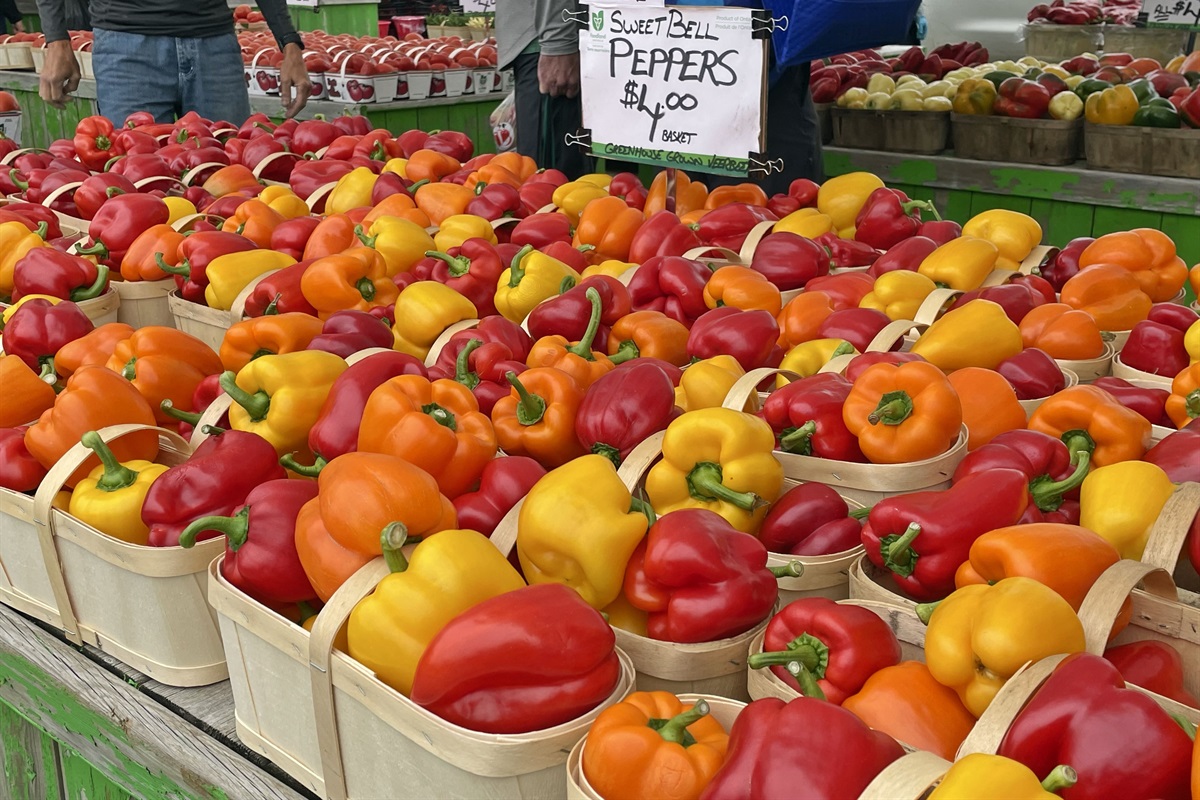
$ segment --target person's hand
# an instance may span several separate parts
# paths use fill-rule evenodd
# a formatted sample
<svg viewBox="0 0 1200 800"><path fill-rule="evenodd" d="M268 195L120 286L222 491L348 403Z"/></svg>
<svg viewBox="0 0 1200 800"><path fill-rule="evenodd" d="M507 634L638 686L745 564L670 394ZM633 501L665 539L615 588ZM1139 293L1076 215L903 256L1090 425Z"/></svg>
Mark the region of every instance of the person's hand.
<svg viewBox="0 0 1200 800"><path fill-rule="evenodd" d="M285 118L292 118L304 108L312 90L312 84L305 66L301 48L293 43L284 47L283 60L280 67L280 98L284 106Z"/></svg>
<svg viewBox="0 0 1200 800"><path fill-rule="evenodd" d="M61 40L50 43L46 46L44 64L39 83L39 93L41 98L50 105L60 109L65 108L66 102L78 87L80 80L80 69L69 41Z"/></svg>
<svg viewBox="0 0 1200 800"><path fill-rule="evenodd" d="M543 54L538 59L538 76L540 93L547 95L574 98L580 93L580 58L578 52L559 56Z"/></svg>
<svg viewBox="0 0 1200 800"><path fill-rule="evenodd" d="M14 23L14 31L17 33L26 33L25 28L23 20L19 20Z"/></svg>

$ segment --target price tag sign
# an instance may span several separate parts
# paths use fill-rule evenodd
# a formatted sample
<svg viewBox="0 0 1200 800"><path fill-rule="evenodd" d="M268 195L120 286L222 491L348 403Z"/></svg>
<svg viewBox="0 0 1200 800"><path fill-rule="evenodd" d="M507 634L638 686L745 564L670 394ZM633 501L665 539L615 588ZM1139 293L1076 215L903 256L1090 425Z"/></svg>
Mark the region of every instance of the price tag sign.
<svg viewBox="0 0 1200 800"><path fill-rule="evenodd" d="M588 10L588 24L580 33L583 127L589 131L593 156L722 175L746 176L750 169L750 155L764 151L767 39L754 37L755 20L751 9L716 7L651 7L626 3L618 7L591 5Z"/></svg>
<svg viewBox="0 0 1200 800"><path fill-rule="evenodd" d="M1141 17L1145 17L1146 27L1159 28L1171 28L1196 31L1200 31L1200 0L1143 0Z"/></svg>
<svg viewBox="0 0 1200 800"><path fill-rule="evenodd" d="M320 0L287 0L287 6L297 7L310 8L315 10L318 6Z"/></svg>

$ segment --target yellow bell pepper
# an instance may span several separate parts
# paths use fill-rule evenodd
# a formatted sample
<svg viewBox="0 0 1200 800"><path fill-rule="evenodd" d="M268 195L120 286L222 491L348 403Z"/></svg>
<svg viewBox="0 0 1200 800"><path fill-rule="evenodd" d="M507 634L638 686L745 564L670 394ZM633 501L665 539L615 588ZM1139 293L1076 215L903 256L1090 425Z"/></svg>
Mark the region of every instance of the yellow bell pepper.
<svg viewBox="0 0 1200 800"><path fill-rule="evenodd" d="M516 547L522 570L529 584L559 583L575 590L589 605L599 610L609 605L620 595L629 558L647 533L651 515L641 501L633 498L610 460L600 455L588 454L577 458L547 473L530 490L519 513Z"/></svg>
<svg viewBox="0 0 1200 800"><path fill-rule="evenodd" d="M372 206L371 195L378 176L367 167L357 167L337 181L333 189L326 198L325 208L327 214L345 213L353 209Z"/></svg>
<svg viewBox="0 0 1200 800"><path fill-rule="evenodd" d="M489 221L479 216L469 214L451 215L443 221L434 237L436 249L442 252L447 252L450 248L459 247L467 240L473 238L482 238L495 245L498 241L493 228Z"/></svg>
<svg viewBox="0 0 1200 800"><path fill-rule="evenodd" d="M636 263L624 262L614 259L609 259L597 264L588 266L580 275L584 278L601 275L618 278L629 270L638 266Z"/></svg>
<svg viewBox="0 0 1200 800"><path fill-rule="evenodd" d="M438 249L434 240L424 228L410 220L392 216L383 216L376 219L366 230L358 230L359 239L367 246L375 249L383 257L389 277L411 270L425 255L426 251Z"/></svg>
<svg viewBox="0 0 1200 800"><path fill-rule="evenodd" d="M289 219L308 216L312 213L306 202L295 194L289 187L280 185L267 187L258 195L258 199L265 203L284 218Z"/></svg>
<svg viewBox="0 0 1200 800"><path fill-rule="evenodd" d="M552 203L570 219L572 226L577 226L584 207L593 200L608 196L607 189L587 181L579 180L560 185L554 192L552 196Z"/></svg>
<svg viewBox="0 0 1200 800"><path fill-rule="evenodd" d="M234 400L228 412L231 428L256 433L271 444L280 455L299 454L296 460L302 463L311 463L308 435L316 421L333 382L347 367L346 361L332 353L306 350L282 354L265 355L253 360L238 372L225 371L220 378L221 388Z"/></svg>
<svg viewBox="0 0 1200 800"><path fill-rule="evenodd" d="M1190 325L1185 333L1184 342L1185 349L1189 356L1190 363L1195 363L1200 360L1200 320Z"/></svg>
<svg viewBox="0 0 1200 800"><path fill-rule="evenodd" d="M769 425L757 416L724 408L708 408L684 413L669 424L663 442L663 458L650 471L645 480L645 489L652 506L659 515L685 508L705 508L722 516L736 529L753 534L758 530L769 504L779 497L783 486L783 469L774 455L775 437Z"/></svg>
<svg viewBox="0 0 1200 800"><path fill-rule="evenodd" d="M812 340L796 345L787 352L780 363L780 368L794 372L804 377L815 375L832 359L842 355L858 354L857 349L846 340L834 338L825 338ZM780 374L776 379L776 388L782 387L791 381Z"/></svg>
<svg viewBox="0 0 1200 800"><path fill-rule="evenodd" d="M61 298L48 295L34 294L22 296L17 302L7 306L0 315L0 319L5 325L20 307L25 303L37 299L47 300L52 306L65 301Z"/></svg>
<svg viewBox="0 0 1200 800"><path fill-rule="evenodd" d="M20 222L13 221L0 224L0 297L11 296L14 286L14 266L32 249L45 246L43 238L36 232L30 231L27 226ZM45 224L38 229L45 232Z"/></svg>
<svg viewBox="0 0 1200 800"><path fill-rule="evenodd" d="M831 231L834 223L832 218L815 208L803 208L789 214L776 223L772 228L772 232L789 232L806 238L813 239Z"/></svg>
<svg viewBox="0 0 1200 800"><path fill-rule="evenodd" d="M141 519L143 501L153 482L167 470L168 466L138 459L121 464L97 432L89 431L81 437L82 443L96 453L102 462L88 476L79 482L71 495L68 510L70 514L99 531L120 540L143 546L148 544L149 527Z"/></svg>
<svg viewBox="0 0 1200 800"><path fill-rule="evenodd" d="M675 404L685 411L695 411L700 409L721 407L732 386L746 373L739 363L732 355L720 355L690 364L683 370L679 386L675 390Z"/></svg>
<svg viewBox="0 0 1200 800"><path fill-rule="evenodd" d="M577 181L591 184L603 189L607 190L611 184L612 176L606 173L590 173L580 177Z"/></svg>
<svg viewBox="0 0 1200 800"><path fill-rule="evenodd" d="M818 193L817 205L819 212L831 218L833 227L841 238L850 238L858 214L873 191L884 186L884 182L875 174L864 172L854 172L830 178L822 184Z"/></svg>
<svg viewBox="0 0 1200 800"><path fill-rule="evenodd" d="M911 350L947 373L967 367L979 367L994 369L1003 361L1021 352L1023 343L1019 327L1009 319L1000 305L989 300L975 299L939 318L918 338Z"/></svg>
<svg viewBox="0 0 1200 800"><path fill-rule="evenodd" d="M288 255L277 251L262 249L231 253L216 257L209 263L206 273L209 279L209 284L205 290L206 304L212 309L229 310L237 297L250 282L266 272L282 269L298 262Z"/></svg>
<svg viewBox="0 0 1200 800"><path fill-rule="evenodd" d="M382 681L406 696L410 693L418 661L434 637L455 617L484 601L522 587L524 583L502 553L486 538L476 531L455 529L441 531L418 544L407 560L399 550L405 537L402 524L398 528L390 526L383 532L385 557L391 571L376 587L373 593L360 601L350 614L347 631L349 654L377 675Z"/></svg>
<svg viewBox="0 0 1200 800"><path fill-rule="evenodd" d="M392 173L407 179L406 168L408 160L404 158L392 158L386 162L380 173Z"/></svg>
<svg viewBox="0 0 1200 800"><path fill-rule="evenodd" d="M395 322L393 326L394 349L424 360L433 344L446 328L459 321L476 318L477 312L472 302L448 286L435 281L419 281L408 286L399 296L395 305Z"/></svg>
<svg viewBox="0 0 1200 800"><path fill-rule="evenodd" d="M574 269L562 262L542 253L527 245L514 256L511 267L504 270L499 278L494 299L497 311L507 319L519 323L523 321L537 304L559 294L564 279L569 277L577 281L582 278Z"/></svg>
<svg viewBox="0 0 1200 800"><path fill-rule="evenodd" d="M993 584L965 585L940 602L918 605L917 613L928 625L925 641L926 663L933 677L940 683L956 691L966 708L977 718L986 710L1002 686L1026 663L1053 655L1083 652L1086 648L1083 626L1071 605L1057 592L1030 578L1010 577Z"/></svg>
<svg viewBox="0 0 1200 800"><path fill-rule="evenodd" d="M1138 98L1130 87L1124 83L1090 94L1085 101L1084 115L1088 123L1107 125L1131 125L1139 108Z"/></svg>
<svg viewBox="0 0 1200 800"><path fill-rule="evenodd" d="M1094 532L1112 544L1124 559L1140 560L1146 545L1150 529L1175 487L1163 469L1153 464L1141 461L1124 461L1094 469L1083 482L1080 492L1080 525Z"/></svg>
<svg viewBox="0 0 1200 800"><path fill-rule="evenodd" d="M873 309L883 312L892 320L913 319L924 300L938 287L928 276L908 270L892 270L876 278L873 288L860 302L860 307Z"/></svg>
<svg viewBox="0 0 1200 800"><path fill-rule="evenodd" d="M979 753L972 753L957 759L927 800L1058 800L1056 791L1070 787L1077 782L1077 775L1070 766L1061 765L1052 770L1044 781L1039 781L1034 772L1023 764L1002 756Z"/></svg>
<svg viewBox="0 0 1200 800"><path fill-rule="evenodd" d="M648 637L648 613L633 606L622 593L611 603L602 610L612 627L621 629L644 637Z"/></svg>
<svg viewBox="0 0 1200 800"><path fill-rule="evenodd" d="M996 246L999 255L994 267L1001 269L1018 270L1021 263L1041 241L1043 232L1039 223L1029 215L1006 209L994 209L977 214L963 226L963 235L985 240Z"/></svg>
<svg viewBox="0 0 1200 800"><path fill-rule="evenodd" d="M952 103L952 110L958 114L991 115L997 95L996 86L989 80L982 78L971 78L963 81L957 88Z"/></svg>
<svg viewBox="0 0 1200 800"><path fill-rule="evenodd" d="M987 277L996 267L1000 252L996 245L987 240L964 235L940 246L922 261L917 271L940 285L964 292L979 288Z"/></svg>
<svg viewBox="0 0 1200 800"><path fill-rule="evenodd" d="M169 216L167 224L172 225L185 217L191 216L197 214L198 210L192 202L182 197L172 196L167 196L163 200L169 211Z"/></svg>

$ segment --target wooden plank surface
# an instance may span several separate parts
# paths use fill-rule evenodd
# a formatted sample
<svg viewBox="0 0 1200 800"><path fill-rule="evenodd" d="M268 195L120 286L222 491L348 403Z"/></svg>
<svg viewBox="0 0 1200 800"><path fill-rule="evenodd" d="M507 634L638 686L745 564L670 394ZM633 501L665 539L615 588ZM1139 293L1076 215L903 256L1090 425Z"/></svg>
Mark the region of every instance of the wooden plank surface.
<svg viewBox="0 0 1200 800"><path fill-rule="evenodd" d="M9 707L0 704L0 749L2 753L3 775L0 784L0 796L14 800L62 800L58 778L60 770L58 747L55 742Z"/></svg>
<svg viewBox="0 0 1200 800"><path fill-rule="evenodd" d="M137 797L171 800L242 798L257 800L298 800L312 797L263 759L252 755L233 737L233 704L228 682L195 689L171 689L151 681L89 648L87 653L69 645L39 625L9 609L0 607L0 700L36 726L79 756L102 776L85 795L90 798L112 796L109 783Z"/></svg>

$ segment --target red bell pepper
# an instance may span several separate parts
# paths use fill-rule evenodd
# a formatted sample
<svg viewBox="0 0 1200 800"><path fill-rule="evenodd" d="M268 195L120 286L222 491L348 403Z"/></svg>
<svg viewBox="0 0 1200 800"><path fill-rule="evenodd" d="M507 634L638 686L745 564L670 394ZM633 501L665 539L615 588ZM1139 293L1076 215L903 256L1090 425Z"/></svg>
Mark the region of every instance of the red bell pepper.
<svg viewBox="0 0 1200 800"><path fill-rule="evenodd" d="M817 330L818 338L842 339L848 342L859 352L867 351L868 346L881 330L891 322L887 315L877 309L861 308L848 308L835 311L822 321ZM893 344L892 349L898 349L902 344L901 340Z"/></svg>
<svg viewBox="0 0 1200 800"><path fill-rule="evenodd" d="M962 233L962 226L957 222L950 220L930 220L922 223L918 229L918 235L929 238L936 242L939 246L960 237Z"/></svg>
<svg viewBox="0 0 1200 800"><path fill-rule="evenodd" d="M941 218L930 202L909 199L906 194L898 190L882 187L872 191L855 219L855 240L880 250L886 250L911 237L916 236L922 222L921 210L929 211L936 220Z"/></svg>
<svg viewBox="0 0 1200 800"><path fill-rule="evenodd" d="M652 214L636 232L631 240L628 259L632 263L641 264L656 256L682 256L690 250L701 245L699 237L692 227L680 221L678 216L666 210Z"/></svg>
<svg viewBox="0 0 1200 800"><path fill-rule="evenodd" d="M209 515L230 515L245 502L251 491L264 482L286 477L286 471L278 464L278 455L270 444L256 434L235 430L227 430L205 440L186 461L167 470L151 486L142 505L142 520L149 528L149 545L157 547L178 547L181 533L195 520ZM213 538L222 532L215 530L194 531L196 541Z"/></svg>
<svg viewBox="0 0 1200 800"><path fill-rule="evenodd" d="M177 264L170 264L160 257L155 258L162 271L173 275L181 297L190 302L205 304L204 294L208 285L207 268L214 259L223 255L256 249L253 242L235 233L222 231L194 233L185 237L177 251L179 259Z"/></svg>
<svg viewBox="0 0 1200 800"><path fill-rule="evenodd" d="M529 215L522 202L517 189L507 184L498 183L489 185L480 182L476 187L476 196L466 206L465 213L481 217L490 221L510 217L523 218Z"/></svg>
<svg viewBox="0 0 1200 800"><path fill-rule="evenodd" d="M518 325L499 315L493 315L481 319L475 328L461 331L453 335L439 354L434 365L431 369L431 376L436 370L436 377L453 377L460 350L471 340L479 340L484 344L498 343L504 345L511 354L511 358L523 363L528 356L534 342L529 334Z"/></svg>
<svg viewBox="0 0 1200 800"><path fill-rule="evenodd" d="M997 115L1030 119L1040 119L1046 115L1051 97L1049 89L1035 81L1017 77L1005 79L1000 85L993 110Z"/></svg>
<svg viewBox="0 0 1200 800"><path fill-rule="evenodd" d="M993 470L1016 470L1025 476L1028 486L1028 505L1019 523L1048 522L1077 524L1079 520L1079 503L1073 500L1064 500L1068 496L1074 496L1088 473L1089 448L1071 450L1060 440L1039 432L1027 430L1014 430L1000 434L987 444L969 453L957 467L952 480L957 484L970 476L988 473ZM1081 442L1073 441L1078 448Z"/></svg>
<svg viewBox="0 0 1200 800"><path fill-rule="evenodd" d="M518 360L510 345L499 341L486 341L477 334L451 342L453 346L448 345L439 356L439 363L451 353L458 353L448 372L437 364L430 369L430 378L452 378L470 389L482 412L489 415L497 402L511 393L511 386L505 377L508 372L519 374L528 368L523 360Z"/></svg>
<svg viewBox="0 0 1200 800"><path fill-rule="evenodd" d="M830 298L833 310L853 309L858 308L861 301L873 289L874 279L863 273L853 272L827 275L812 279L806 286L804 290L822 292Z"/></svg>
<svg viewBox="0 0 1200 800"><path fill-rule="evenodd" d="M530 312L526 325L531 336L536 340L546 336L559 335L572 342L580 341L587 329L593 305L585 294L589 288L595 288L601 300L601 325L593 343L597 350L606 351L611 326L631 312L631 300L629 290L617 279L604 274L587 278L561 294L538 305Z"/></svg>
<svg viewBox="0 0 1200 800"><path fill-rule="evenodd" d="M53 210L42 205L19 201L11 201L4 206L4 211L18 214L33 225L31 229L38 232L46 240L63 237L59 219ZM44 233L40 232L43 223L46 227Z"/></svg>
<svg viewBox="0 0 1200 800"><path fill-rule="evenodd" d="M1124 406L1138 413L1155 425L1173 428L1173 424L1165 412L1165 403L1170 394L1168 390L1134 385L1120 378L1105 376L1094 381L1092 385L1105 390Z"/></svg>
<svg viewBox="0 0 1200 800"><path fill-rule="evenodd" d="M455 131L443 130L429 136L422 147L426 149L452 156L460 162L468 162L474 154L474 144L467 134Z"/></svg>
<svg viewBox="0 0 1200 800"><path fill-rule="evenodd" d="M1000 745L998 754L1022 762L1042 779L1058 764L1070 764L1078 775L1078 783L1061 793L1065 800L1109 800L1113 798L1160 798L1164 800L1188 800L1193 744L1187 732L1149 696L1125 687L1125 680L1115 666L1098 656L1084 653L1068 656L1030 699L1009 728ZM1120 730L1132 735L1113 735Z"/></svg>
<svg viewBox="0 0 1200 800"><path fill-rule="evenodd" d="M787 193L773 195L768 201L767 208L781 219L791 213L803 208L816 207L819 185L808 179L801 178L793 180L788 189ZM830 102L834 99L830 97Z"/></svg>
<svg viewBox="0 0 1200 800"><path fill-rule="evenodd" d="M869 267L866 273L874 279L890 271L901 270L916 271L923 260L941 245L938 242L924 235L917 235L908 238L890 248Z"/></svg>
<svg viewBox="0 0 1200 800"><path fill-rule="evenodd" d="M480 488L476 491L462 494L453 499L459 527L480 532L484 535L490 537L503 518L529 491L538 480L546 474L546 470L535 460L524 456L506 456L491 460L480 475Z"/></svg>
<svg viewBox="0 0 1200 800"><path fill-rule="evenodd" d="M149 183L143 188L148 190L153 189L169 190L173 184L167 179L173 176L166 162L155 153L145 154L128 154L117 160L112 166L110 172L125 177L133 184L153 178L164 178L161 182L157 181Z"/></svg>
<svg viewBox="0 0 1200 800"><path fill-rule="evenodd" d="M264 135L270 135L274 129L275 125L268 116L260 112L251 114L241 126L239 126L235 136L240 139L248 139Z"/></svg>
<svg viewBox="0 0 1200 800"><path fill-rule="evenodd" d="M853 267L869 267L883 254L865 242L839 238L836 233L831 231L812 240L829 252L830 267L836 269L841 269Z"/></svg>
<svg viewBox="0 0 1200 800"><path fill-rule="evenodd" d="M769 394L763 406L763 416L779 438L779 449L787 452L841 461L865 462L856 437L847 429L842 417L842 406L852 387L852 382L835 373L822 373L793 381Z"/></svg>
<svg viewBox="0 0 1200 800"><path fill-rule="evenodd" d="M1200 315L1189 307L1171 302L1155 303L1148 312L1147 319L1164 324L1186 333L1192 325L1200 319Z"/></svg>
<svg viewBox="0 0 1200 800"><path fill-rule="evenodd" d="M90 176L74 191L73 200L80 214L83 219L91 220L108 199L119 194L134 193L138 191L129 179L117 173L107 172Z"/></svg>
<svg viewBox="0 0 1200 800"><path fill-rule="evenodd" d="M410 699L453 724L487 733L521 733L545 729L571 721L594 709L613 693L621 673L613 631L599 612L587 605L574 590L556 582L525 587L485 600L454 618L435 636L417 663Z"/></svg>
<svg viewBox="0 0 1200 800"><path fill-rule="evenodd" d="M1184 332L1169 324L1148 319L1137 323L1133 328L1120 355L1121 360L1126 366L1146 372L1171 378L1186 369L1190 362L1189 355L1184 344Z"/></svg>
<svg viewBox="0 0 1200 800"><path fill-rule="evenodd" d="M666 373L655 364L643 363L639 360L633 360L627 369L607 372L589 388L576 414L575 431L580 443L588 452L603 455L618 466L641 441L664 429L680 413L675 404L674 386Z"/></svg>
<svg viewBox="0 0 1200 800"><path fill-rule="evenodd" d="M868 558L877 566L890 571L898 586L912 598L923 602L943 599L955 590L955 570L967 560L971 546L980 535L1000 527L1016 524L1025 512L1029 499L1028 477L1018 470L997 468L969 474L945 491L927 491L886 498L874 506L862 531L862 539Z"/></svg>
<svg viewBox="0 0 1200 800"><path fill-rule="evenodd" d="M1047 300L1044 294L1030 282L1011 282L1002 285L968 291L959 296L951 307L952 310L958 308L975 299L982 299L994 302L1001 306L1008 318L1015 324L1019 324L1026 314L1036 307L1056 300Z"/></svg>
<svg viewBox="0 0 1200 800"><path fill-rule="evenodd" d="M901 364L913 361L925 361L923 357L914 353L894 351L886 352L868 352L854 357L847 366L844 373L847 380L852 383L867 369L877 363Z"/></svg>
<svg viewBox="0 0 1200 800"><path fill-rule="evenodd" d="M93 171L101 172L109 159L116 155L113 149L113 123L103 116L90 116L82 119L76 126L73 142L75 151L81 163Z"/></svg>
<svg viewBox="0 0 1200 800"><path fill-rule="evenodd" d="M28 426L0 428L0 488L22 493L35 491L46 476L47 471L29 452L25 445L24 436Z"/></svg>
<svg viewBox="0 0 1200 800"><path fill-rule="evenodd" d="M397 136L396 140L402 152L402 157L408 159L419 150L424 149L426 141L430 138L430 134L424 131L417 129L411 129ZM363 135L367 132L363 130Z"/></svg>
<svg viewBox="0 0 1200 800"><path fill-rule="evenodd" d="M1118 669L1125 681L1194 708L1200 708L1200 701L1183 686L1183 664L1179 653L1175 648L1163 641L1149 639L1107 648L1103 657Z"/></svg>
<svg viewBox="0 0 1200 800"><path fill-rule="evenodd" d="M37 204L46 204L53 192L68 184L82 182L90 176L77 168L62 168L55 166L44 169L35 169L27 173L23 179L15 174L16 170L11 170L12 180L21 191L26 201ZM58 212L72 216L78 216L78 210L75 206L70 192L60 193L56 200L49 203L49 207Z"/></svg>
<svg viewBox="0 0 1200 800"><path fill-rule="evenodd" d="M762 652L749 655L748 665L752 670L768 667L785 683L806 696L825 700L840 706L845 699L857 693L876 671L899 664L901 659L900 643L887 623L871 610L857 606L840 604L823 597L809 597L790 603L771 619L764 633Z"/></svg>
<svg viewBox="0 0 1200 800"><path fill-rule="evenodd" d="M285 253L300 261L309 238L323 219L317 216L304 216L284 220L271 231L270 249Z"/></svg>
<svg viewBox="0 0 1200 800"><path fill-rule="evenodd" d="M241 161L244 166L253 170L259 167L260 163L270 156L280 153L288 152L286 146L278 140L272 137L258 137L250 140L246 143L242 152ZM283 158L275 158L263 168L260 174L262 179L279 182L286 182L297 161L293 156Z"/></svg>
<svg viewBox="0 0 1200 800"><path fill-rule="evenodd" d="M1064 389L1066 384L1064 375L1054 359L1040 349L1028 348L1000 363L996 369L1010 384L1019 400L1029 400L1048 397Z"/></svg>
<svg viewBox="0 0 1200 800"><path fill-rule="evenodd" d="M190 411L175 408L170 399L164 399L160 405L160 410L169 417L179 420L179 434L185 438L190 439L205 410L225 391L219 385L220 374L212 374L200 381L192 395ZM228 430L228 411L217 421L215 429Z"/></svg>
<svg viewBox="0 0 1200 800"><path fill-rule="evenodd" d="M1177 106L1180 117L1190 128L1200 128L1200 89L1193 88L1190 92L1183 96Z"/></svg>
<svg viewBox="0 0 1200 800"><path fill-rule="evenodd" d="M342 310L334 313L327 318L322 327L322 333L313 339L306 349L329 352L344 358L358 351L374 347L391 348L395 342L389 325L369 313L356 310Z"/></svg>
<svg viewBox="0 0 1200 800"><path fill-rule="evenodd" d="M244 308L246 316L253 317L298 312L316 316L316 310L303 295L301 288L301 282L304 272L313 261L309 260L296 263L264 277L255 287L245 302Z"/></svg>
<svg viewBox="0 0 1200 800"><path fill-rule="evenodd" d="M567 175L556 169L548 169L537 172L523 183L519 190L522 201L530 215L535 215L538 210L550 204L553 196L554 190L568 181Z"/></svg>
<svg viewBox="0 0 1200 800"><path fill-rule="evenodd" d="M703 297L704 289L712 271L702 263L680 257L654 257L643 263L633 275L628 284L633 309L659 311L689 327L701 316L709 311Z"/></svg>
<svg viewBox="0 0 1200 800"><path fill-rule="evenodd" d="M1091 237L1082 237L1071 240L1064 248L1050 250L1035 272L1048 281L1056 291L1060 291L1065 283L1079 271L1079 258L1082 252L1096 240Z"/></svg>
<svg viewBox="0 0 1200 800"><path fill-rule="evenodd" d="M648 195L647 191L641 180L636 174L629 172L622 172L613 176L609 186L609 194L624 199L629 207L642 210Z"/></svg>
<svg viewBox="0 0 1200 800"><path fill-rule="evenodd" d="M289 186L295 194L304 199L309 197L324 185L336 182L353 170L353 166L341 161L321 159L323 160L306 160L295 164L287 178ZM324 197L313 208L314 213L321 213L324 209Z"/></svg>
<svg viewBox="0 0 1200 800"><path fill-rule="evenodd" d="M372 207L378 204L388 197L397 194L403 194L411 197L410 189L417 184L409 182L394 172L381 172L372 187L370 202Z"/></svg>
<svg viewBox="0 0 1200 800"><path fill-rule="evenodd" d="M643 364L650 364L660 369L668 378L674 387L678 387L683 374L681 368L662 359L648 356L641 356L622 362L616 365L612 371L620 371L630 369Z"/></svg>
<svg viewBox="0 0 1200 800"><path fill-rule="evenodd" d="M540 249L543 254L560 261L580 273L587 269L588 263L582 250L574 247L568 242L555 241ZM590 250L591 246L585 246Z"/></svg>
<svg viewBox="0 0 1200 800"><path fill-rule="evenodd" d="M32 294L47 295L76 302L98 297L107 290L109 283L109 268L102 265L98 266L89 260L47 247L38 247L31 250L14 265L14 290L12 296L14 303L23 296Z"/></svg>
<svg viewBox="0 0 1200 800"><path fill-rule="evenodd" d="M703 243L735 250L740 249L746 237L754 226L763 221L778 221L778 217L765 207L754 206L744 203L729 203L706 213L699 221L697 232Z"/></svg>
<svg viewBox="0 0 1200 800"><path fill-rule="evenodd" d="M829 256L822 247L811 240L789 232L771 233L762 239L755 250L750 267L766 276L769 281L782 291L804 288L810 280L829 273L830 263Z"/></svg>
<svg viewBox="0 0 1200 800"><path fill-rule="evenodd" d="M426 256L435 259L430 275L432 280L445 284L472 302L479 318L496 314L494 299L497 283L506 266L491 243L480 237L465 240L460 247L451 248L450 252L427 251Z"/></svg>
<svg viewBox="0 0 1200 800"><path fill-rule="evenodd" d="M1200 422L1194 419L1183 428L1170 434L1156 444L1143 456L1143 460L1161 467L1168 475L1173 482L1195 481L1200 483L1200 460L1195 459L1195 453L1200 451ZM1195 561L1200 572L1200 554Z"/></svg>
<svg viewBox="0 0 1200 800"><path fill-rule="evenodd" d="M168 207L161 199L149 195L133 193L114 196L106 201L91 221L89 228L89 244L78 249L79 255L95 255L102 262L113 268L118 268L126 252L137 237L151 226L168 223L170 213Z"/></svg>
<svg viewBox="0 0 1200 800"><path fill-rule="evenodd" d="M648 613L647 629L650 639L682 643L710 642L733 637L752 629L770 614L778 594L776 577L767 566L767 551L760 541L733 528L724 518L706 509L681 509L657 519L629 560L624 579L624 595L632 606Z"/></svg>
<svg viewBox="0 0 1200 800"><path fill-rule="evenodd" d="M564 214L550 213L552 214L534 214L525 218L514 226L511 233L510 243L519 247L531 245L538 250L542 250L553 242L563 242L569 244L572 240L572 233L570 221Z"/></svg>
<svg viewBox="0 0 1200 800"><path fill-rule="evenodd" d="M349 114L336 117L332 120L332 124L340 130L343 134L350 135L365 135L370 129L370 121L367 117L360 115L352 115Z"/></svg>
<svg viewBox="0 0 1200 800"><path fill-rule="evenodd" d="M366 157L373 160L386 162L392 158L398 158L403 156L403 152L396 140L392 138L391 133L385 129L374 129L365 134L354 148L353 155Z"/></svg>
<svg viewBox="0 0 1200 800"><path fill-rule="evenodd" d="M52 305L49 300L35 298L25 302L13 313L4 328L4 349L7 354L19 356L32 370L46 376L54 375L53 356L65 345L85 335L94 329L93 323L77 305L69 301Z"/></svg>
<svg viewBox="0 0 1200 800"><path fill-rule="evenodd" d="M686 353L693 358L702 360L718 355L732 355L746 372L762 366L775 366L781 361L783 352L776 344L780 333L775 317L765 310L742 310L727 305L710 310L696 320L689 334Z"/></svg>
<svg viewBox="0 0 1200 800"><path fill-rule="evenodd" d="M862 520L869 513L869 509L857 509L851 513L845 500L827 485L814 482L800 484L788 490L772 505L759 530L759 539L772 553L805 556L818 556L845 552L858 546L861 541Z"/></svg>
<svg viewBox="0 0 1200 800"><path fill-rule="evenodd" d="M904 755L904 749L887 734L872 730L852 713L834 704L803 696L787 703L775 697L756 700L740 711L732 727L726 761L701 795L699 800L743 800L747 798L778 798L804 796L804 800L854 800L884 768Z"/></svg>

